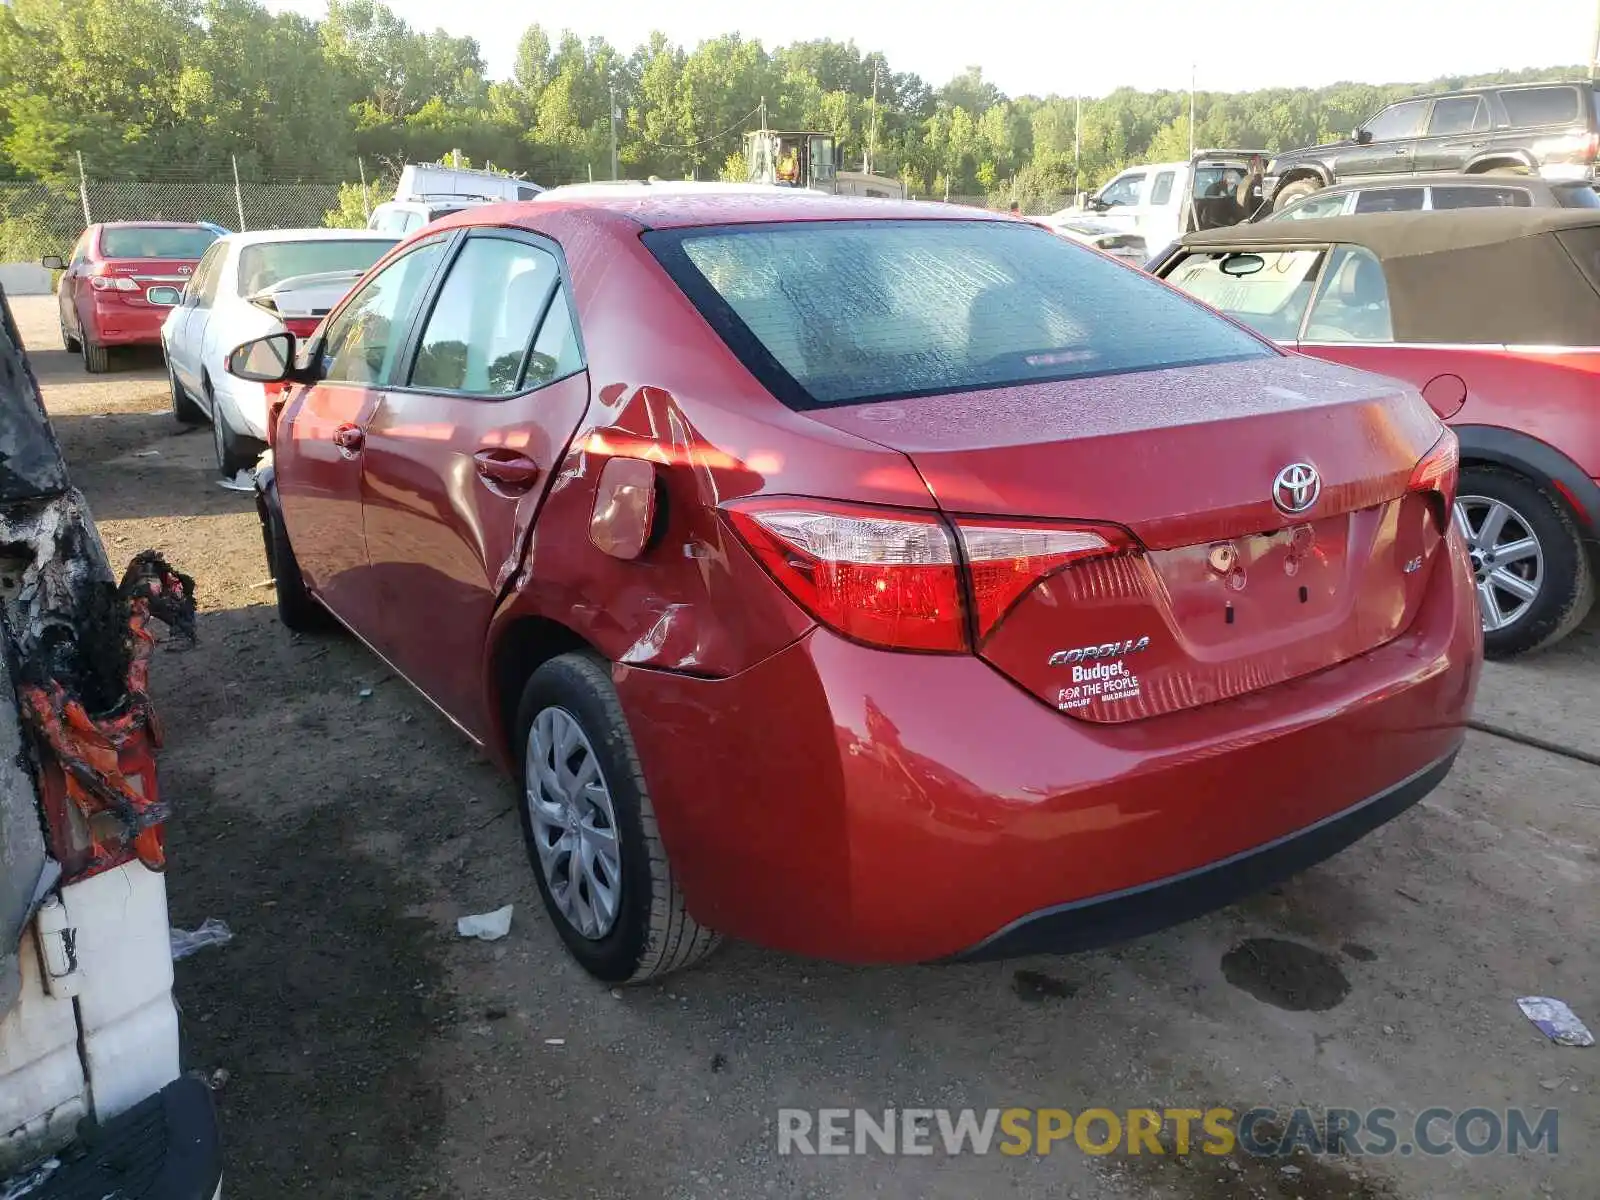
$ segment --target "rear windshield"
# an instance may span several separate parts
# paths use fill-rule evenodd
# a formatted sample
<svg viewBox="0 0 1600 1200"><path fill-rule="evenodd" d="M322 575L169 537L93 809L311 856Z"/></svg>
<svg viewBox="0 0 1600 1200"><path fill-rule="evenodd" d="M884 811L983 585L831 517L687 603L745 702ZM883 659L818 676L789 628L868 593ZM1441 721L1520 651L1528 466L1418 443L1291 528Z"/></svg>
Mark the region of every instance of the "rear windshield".
<svg viewBox="0 0 1600 1200"><path fill-rule="evenodd" d="M100 254L107 259L199 259L219 234L201 227L105 227L100 233Z"/></svg>
<svg viewBox="0 0 1600 1200"><path fill-rule="evenodd" d="M1553 191L1558 204L1563 207L1576 208L1600 208L1600 194L1592 185L1575 183L1575 184L1554 186Z"/></svg>
<svg viewBox="0 0 1600 1200"><path fill-rule="evenodd" d="M1141 274L1037 227L1009 221L829 221L654 231L643 240L734 352L778 399L798 408L1018 385L1039 381L1148 370L1264 356L1275 351Z"/></svg>
<svg viewBox="0 0 1600 1200"><path fill-rule="evenodd" d="M283 280L303 275L340 271L365 271L395 245L394 239L290 241L256 244L242 248L239 257L238 295L248 297Z"/></svg>

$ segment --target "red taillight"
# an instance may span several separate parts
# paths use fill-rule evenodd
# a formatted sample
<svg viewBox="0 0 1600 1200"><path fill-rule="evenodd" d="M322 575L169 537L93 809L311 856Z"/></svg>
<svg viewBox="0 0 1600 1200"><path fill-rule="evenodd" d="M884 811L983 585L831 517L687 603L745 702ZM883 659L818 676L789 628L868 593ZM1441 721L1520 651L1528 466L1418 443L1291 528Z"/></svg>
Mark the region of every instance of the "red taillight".
<svg viewBox="0 0 1600 1200"><path fill-rule="evenodd" d="M1441 530L1447 527L1456 496L1459 473L1459 441L1453 431L1446 427L1438 440L1415 466L1408 482L1408 492L1435 493L1442 502L1436 512L1440 520Z"/></svg>
<svg viewBox="0 0 1600 1200"><path fill-rule="evenodd" d="M92 288L97 291L135 292L139 290L139 285L133 278L126 276L116 276L105 274L96 274L89 276L89 281Z"/></svg>
<svg viewBox="0 0 1600 1200"><path fill-rule="evenodd" d="M733 526L780 585L819 621L860 642L900 649L957 652L965 648L966 639L954 547L944 523L934 514L806 500L759 500L730 504L726 509Z"/></svg>
<svg viewBox="0 0 1600 1200"><path fill-rule="evenodd" d="M1131 538L1118 528L1096 526L1052 528L994 524L958 518L957 525L971 582L976 634L980 642L1020 598L1045 576L1078 561L1119 553L1131 547Z"/></svg>
<svg viewBox="0 0 1600 1200"><path fill-rule="evenodd" d="M1132 547L1131 539L1120 530L1098 526L1059 528L957 518L953 526L962 551L959 558L950 528L938 514L807 499L774 498L731 502L724 508L734 528L778 583L819 621L859 642L896 649L956 653L969 650L967 607L971 605L973 629L980 641L1027 591L1043 577L1082 559L1119 553Z"/></svg>
<svg viewBox="0 0 1600 1200"><path fill-rule="evenodd" d="M1600 158L1600 133L1591 133L1586 140L1584 155L1586 161L1593 162Z"/></svg>

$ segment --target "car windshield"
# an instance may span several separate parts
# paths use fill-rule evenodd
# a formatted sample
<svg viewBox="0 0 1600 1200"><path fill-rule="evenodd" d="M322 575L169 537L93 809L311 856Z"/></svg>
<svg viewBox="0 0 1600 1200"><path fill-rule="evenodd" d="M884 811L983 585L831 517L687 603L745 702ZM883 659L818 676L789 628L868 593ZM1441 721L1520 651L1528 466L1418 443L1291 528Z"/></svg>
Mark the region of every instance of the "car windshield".
<svg viewBox="0 0 1600 1200"><path fill-rule="evenodd" d="M283 280L303 275L342 271L366 271L397 242L389 239L334 240L329 239L258 243L241 248L239 258L239 295L247 298Z"/></svg>
<svg viewBox="0 0 1600 1200"><path fill-rule="evenodd" d="M1151 278L1028 224L993 221L908 220L904 221L829 221L657 231L644 236L648 246L740 359L781 400L797 408L1009 386L1047 380L1160 369L1273 354L1261 342L1155 283Z"/></svg>
<svg viewBox="0 0 1600 1200"><path fill-rule="evenodd" d="M1561 185L1553 187L1554 194L1559 205L1563 207L1576 208L1600 208L1600 194L1592 185L1585 183L1575 183L1568 185Z"/></svg>
<svg viewBox="0 0 1600 1200"><path fill-rule="evenodd" d="M212 242L219 236L216 232L199 226L172 227L152 226L125 226L103 228L100 237L100 251L102 256L109 259L199 259Z"/></svg>

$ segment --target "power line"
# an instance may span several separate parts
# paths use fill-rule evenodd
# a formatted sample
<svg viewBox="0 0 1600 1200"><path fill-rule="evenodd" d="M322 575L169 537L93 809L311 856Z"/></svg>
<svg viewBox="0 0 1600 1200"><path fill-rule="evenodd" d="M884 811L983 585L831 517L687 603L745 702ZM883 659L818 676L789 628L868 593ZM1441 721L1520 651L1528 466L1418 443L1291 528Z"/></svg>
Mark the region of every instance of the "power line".
<svg viewBox="0 0 1600 1200"><path fill-rule="evenodd" d="M671 145L641 140L641 144L656 149L675 151L684 151L694 149L724 137L738 129L761 111L761 105L757 107L724 130L707 138L684 145Z"/></svg>

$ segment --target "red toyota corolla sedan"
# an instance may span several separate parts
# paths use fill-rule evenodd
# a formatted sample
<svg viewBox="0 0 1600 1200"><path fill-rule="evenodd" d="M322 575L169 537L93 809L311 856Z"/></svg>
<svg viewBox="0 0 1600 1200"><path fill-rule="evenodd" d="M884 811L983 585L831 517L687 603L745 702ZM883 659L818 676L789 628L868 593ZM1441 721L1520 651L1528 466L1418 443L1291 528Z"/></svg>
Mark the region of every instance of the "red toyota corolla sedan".
<svg viewBox="0 0 1600 1200"><path fill-rule="evenodd" d="M1081 948L1147 932L1232 900L1331 854L1424 796L1450 769L1477 683L1482 643L1466 551L1449 521L1457 444L1414 389L1287 354L1155 280L1033 226L954 207L793 195L630 196L477 208L422 231L373 269L301 350L283 333L240 346L229 367L248 379L289 382L257 495L283 617L297 628L330 611L521 780L524 833L540 891L565 944L601 980L638 981L696 960L724 934L840 960L903 962Z"/></svg>
<svg viewBox="0 0 1600 1200"><path fill-rule="evenodd" d="M197 224L150 221L101 223L86 228L66 261L53 254L42 259L46 268L63 272L58 285L59 324L63 346L70 352L81 352L86 371L100 374L108 369L110 347L137 345L160 346L160 329L171 307L149 303L147 292L154 287L166 285L185 287L203 253L219 235L215 229Z"/></svg>

